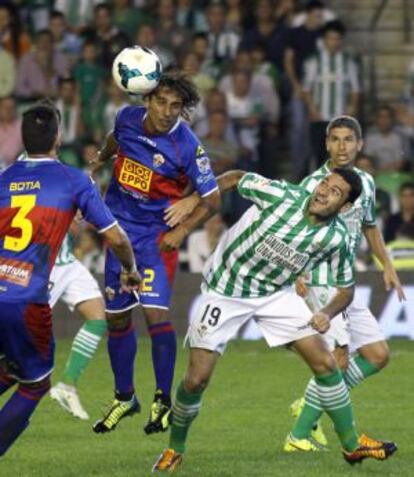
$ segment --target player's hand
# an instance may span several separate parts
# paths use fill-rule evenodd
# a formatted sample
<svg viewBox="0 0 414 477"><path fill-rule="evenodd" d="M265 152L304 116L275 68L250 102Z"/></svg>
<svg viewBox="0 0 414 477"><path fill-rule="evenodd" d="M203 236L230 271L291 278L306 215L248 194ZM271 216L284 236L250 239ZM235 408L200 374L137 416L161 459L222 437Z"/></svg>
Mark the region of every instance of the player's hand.
<svg viewBox="0 0 414 477"><path fill-rule="evenodd" d="M396 290L399 301L405 301L406 299L404 291L398 276L394 268L392 267L385 267L384 270L383 277L385 285L386 290L389 291L392 289Z"/></svg>
<svg viewBox="0 0 414 477"><path fill-rule="evenodd" d="M94 179L97 173L100 171L104 164L105 163L100 160L100 154L98 151L98 155L89 161L88 166L88 171L91 177Z"/></svg>
<svg viewBox="0 0 414 477"><path fill-rule="evenodd" d="M165 234L162 239L160 245L160 251L170 251L178 249L181 245L188 233L185 227L179 226L170 231Z"/></svg>
<svg viewBox="0 0 414 477"><path fill-rule="evenodd" d="M300 276L296 279L295 284L295 288L297 295L303 298L305 298L308 294L308 288L305 282L305 278L304 276Z"/></svg>
<svg viewBox="0 0 414 477"><path fill-rule="evenodd" d="M193 211L199 203L200 199L197 194L193 194L176 202L166 209L164 215L164 220L168 226L173 227L183 222Z"/></svg>
<svg viewBox="0 0 414 477"><path fill-rule="evenodd" d="M135 291L138 292L140 288L142 280L141 276L138 271L129 272L126 270L122 269L120 275L121 291L130 293Z"/></svg>
<svg viewBox="0 0 414 477"><path fill-rule="evenodd" d="M320 333L324 333L329 330L330 324L330 320L329 316L325 313L321 312L316 312L312 317L309 323L312 328Z"/></svg>

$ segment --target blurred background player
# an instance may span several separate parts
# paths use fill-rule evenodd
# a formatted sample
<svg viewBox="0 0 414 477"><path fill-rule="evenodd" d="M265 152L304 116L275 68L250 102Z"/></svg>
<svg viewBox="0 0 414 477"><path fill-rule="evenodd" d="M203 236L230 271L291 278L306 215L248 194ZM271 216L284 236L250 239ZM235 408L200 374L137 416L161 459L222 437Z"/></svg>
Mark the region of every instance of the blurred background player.
<svg viewBox="0 0 414 477"><path fill-rule="evenodd" d="M354 166L354 161L363 144L361 125L355 118L348 116L339 116L329 123L326 133L326 146L330 159L319 169L301 182L302 186L312 193L323 180L331 173L332 169L351 170L357 173L362 182L363 188L361 195L350 210L340 213L341 218L345 223L350 236L350 258L354 261L361 240L364 235L372 251L384 267L384 281L387 291L394 287L400 300L405 299L399 278L385 248L381 233L376 223L375 200L375 184L372 176ZM387 365L389 358L389 349L377 320L366 306L354 299L344 314L339 315L332 320L332 325L324 337L343 371L348 388L353 388L369 377L378 372ZM311 451L320 449L308 438L312 437L319 444L326 445L327 441L318 423L322 411L315 387L315 381L311 379L306 390L304 399L295 402L291 407L294 416L299 416L292 432L286 439L284 450L288 452L297 451ZM321 309L336 292L332 277L329 263L325 261L315 268L306 280L308 287L298 289L313 311ZM350 359L348 344L357 353Z"/></svg>
<svg viewBox="0 0 414 477"><path fill-rule="evenodd" d="M107 192L105 202L125 229L133 245L143 282L139 297L119 293L119 262L111 251L107 253L105 270L106 316L109 333L108 349L115 380L115 398L109 410L94 426L94 432L101 433L113 430L121 419L141 410L134 390L134 362L137 349L137 341L131 316L133 308L141 304L152 343L152 357L156 384L154 399L148 422L144 429L147 434L166 430L169 424L171 401L170 395L176 356L176 340L174 328L168 318L172 283L177 264L178 248L185 237L198 226L201 216L210 215L218 209L220 201L217 185L204 149L189 127L180 117L196 106L199 99L197 91L192 82L183 75L171 73L162 76L156 89L144 97L146 107L129 106L122 109L117 115L113 131L108 135L106 143L93 167L93 172L97 172L115 153L114 173ZM198 191L202 199L199 209L171 232L163 218L165 209L181 197L188 185Z"/></svg>
<svg viewBox="0 0 414 477"><path fill-rule="evenodd" d="M60 249L50 276L49 285L50 298L49 304L52 309L58 300L62 300L72 312L76 309L86 321L76 335L72 344L71 351L65 366L64 372L59 381L50 391L51 398L55 400L66 410L76 417L86 420L90 417L81 404L77 391L77 382L97 350L99 343L106 330L105 312L104 301L98 283L87 268L73 255L73 239L71 235L67 234Z"/></svg>
<svg viewBox="0 0 414 477"><path fill-rule="evenodd" d="M210 257L203 271L202 295L187 333L190 349L190 355L184 379L179 384L173 406L173 418L168 449L163 452L152 470L173 472L182 460L189 428L201 408L201 399L214 371L219 356L223 354L228 342L248 320L254 317L270 347L289 345L304 359L314 374L316 390L325 410L333 421L342 446L345 460L351 464L369 457L384 460L396 450L395 444L376 443L374 447L366 443L356 432L349 394L341 372L319 333L327 332L332 318L345 309L352 300L354 289L354 274L348 256L348 234L342 221L335 219L339 212L349 209L362 192L361 178L353 171L334 169L318 186L312 195L303 188L283 181L271 180L259 175L233 171L219 177L220 192L236 189L253 204L232 228L224 234L214 252ZM312 314L304 302L290 285L301 272L312 270L322 259L332 262L332 277L338 288L336 293L323 308Z"/></svg>
<svg viewBox="0 0 414 477"><path fill-rule="evenodd" d="M122 264L122 285L125 291L138 289L140 281L130 243L101 198L91 179L76 169L64 165L57 160L57 150L60 140L58 111L51 105L47 103L35 105L24 113L22 124L22 137L26 153L0 175L0 209L2 219L0 225L0 348L3 354L0 376L0 395L16 384L17 389L0 411L0 455L3 455L29 424L29 420L41 398L49 391L54 359L54 341L52 331L52 317L48 299L48 287L49 275L60 246L77 210L101 232Z"/></svg>

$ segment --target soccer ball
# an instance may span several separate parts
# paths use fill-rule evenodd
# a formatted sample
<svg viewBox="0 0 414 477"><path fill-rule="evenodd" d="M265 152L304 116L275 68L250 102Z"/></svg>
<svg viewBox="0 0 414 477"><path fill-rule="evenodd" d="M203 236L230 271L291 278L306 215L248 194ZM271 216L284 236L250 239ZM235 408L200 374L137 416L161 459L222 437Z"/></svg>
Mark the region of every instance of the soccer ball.
<svg viewBox="0 0 414 477"><path fill-rule="evenodd" d="M115 82L120 89L130 94L145 94L150 92L157 86L161 76L162 70L162 65L157 55L150 49L136 45L136 46L125 48L117 55L113 63L112 70L112 74Z"/></svg>

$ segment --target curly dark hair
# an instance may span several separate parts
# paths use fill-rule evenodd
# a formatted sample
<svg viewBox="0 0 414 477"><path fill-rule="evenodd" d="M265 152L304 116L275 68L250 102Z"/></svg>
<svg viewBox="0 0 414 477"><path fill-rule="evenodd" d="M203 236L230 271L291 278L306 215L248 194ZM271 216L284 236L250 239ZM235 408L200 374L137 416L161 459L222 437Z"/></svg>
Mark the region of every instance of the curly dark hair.
<svg viewBox="0 0 414 477"><path fill-rule="evenodd" d="M188 118L190 110L196 107L200 100L200 96L196 87L190 77L178 71L169 71L162 74L159 82L156 88L144 96L148 98L157 93L160 89L165 88L175 92L179 95L183 103L183 116Z"/></svg>

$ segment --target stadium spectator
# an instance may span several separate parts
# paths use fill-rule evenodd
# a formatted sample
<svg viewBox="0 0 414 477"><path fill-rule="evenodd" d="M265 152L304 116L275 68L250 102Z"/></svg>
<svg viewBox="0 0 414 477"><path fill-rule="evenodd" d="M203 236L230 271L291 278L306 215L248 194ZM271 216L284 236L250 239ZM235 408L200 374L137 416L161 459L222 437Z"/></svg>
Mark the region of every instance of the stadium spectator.
<svg viewBox="0 0 414 477"><path fill-rule="evenodd" d="M385 224L384 239L386 243L395 240L397 231L401 226L407 223L414 223L414 183L410 182L406 182L400 187L399 198L400 212L391 215L388 219Z"/></svg>
<svg viewBox="0 0 414 477"><path fill-rule="evenodd" d="M26 100L32 100L44 97L56 97L58 90L58 78L68 75L68 65L64 56L53 49L53 37L50 30L41 30L36 34L34 51L25 54L20 60L18 67L16 90L16 95L20 98Z"/></svg>
<svg viewBox="0 0 414 477"><path fill-rule="evenodd" d="M410 69L407 80L407 83L400 101L395 107L396 119L401 128L401 132L405 135L409 143L409 157L411 164L411 169L413 168L414 160L414 61L412 67Z"/></svg>
<svg viewBox="0 0 414 477"><path fill-rule="evenodd" d="M201 273L203 269L205 262L214 250L223 233L225 232L226 226L220 214L217 214L212 217L204 224L203 229L195 231L189 235L187 245L189 271L193 273Z"/></svg>
<svg viewBox="0 0 414 477"><path fill-rule="evenodd" d="M207 24L206 19L204 13L201 9L196 7L193 0L177 0L176 5L176 23L179 27L184 28L189 31L194 33L203 32L207 31Z"/></svg>
<svg viewBox="0 0 414 477"><path fill-rule="evenodd" d="M229 119L226 113L218 111L208 115L208 132L206 136L202 138L204 148L211 161L211 166L216 176L232 168L237 163L239 149L236 143L226 140L226 132L229 126Z"/></svg>
<svg viewBox="0 0 414 477"><path fill-rule="evenodd" d="M9 96L13 91L15 87L16 75L16 70L15 61L12 55L6 50L0 46L0 66L1 64L0 73L0 98L2 97Z"/></svg>
<svg viewBox="0 0 414 477"><path fill-rule="evenodd" d="M396 239L387 244L387 249L393 264L396 270L414 270L414 222L409 222L402 225L396 232ZM379 269L382 269L380 265L376 260L376 264Z"/></svg>
<svg viewBox="0 0 414 477"><path fill-rule="evenodd" d="M61 116L60 130L61 136L61 147L60 152L61 160L65 163L79 168L81 165L80 159L77 153L77 148L79 139L83 132L81 120L81 111L79 98L75 79L73 77L59 78L59 96L55 105Z"/></svg>
<svg viewBox="0 0 414 477"><path fill-rule="evenodd" d="M311 56L316 51L317 45L317 41L321 34L321 28L323 24L323 3L316 0L312 0L305 6L306 17L303 25L289 29L286 42L287 46L284 55L284 70L288 80L287 85L290 91L286 93L290 98L288 106L288 113L290 118L289 135L291 160L293 167L295 179L299 180L308 172L310 155L309 128L307 111L303 96L302 82L304 71L304 64L307 58Z"/></svg>
<svg viewBox="0 0 414 477"><path fill-rule="evenodd" d="M282 21L278 22L274 19L274 9L271 0L259 0L256 5L254 12L254 25L246 30L242 36L240 48L248 50L260 45L265 51L266 59L272 62L279 71L283 71L283 62L284 52L286 45L287 33L288 29L286 23Z"/></svg>
<svg viewBox="0 0 414 477"><path fill-rule="evenodd" d="M401 134L396 130L395 117L393 109L389 105L385 104L378 108L375 118L376 127L366 134L364 150L367 154L374 156L377 160L377 166L380 171L400 171L404 169L406 163L407 147Z"/></svg>
<svg viewBox="0 0 414 477"><path fill-rule="evenodd" d="M54 6L55 10L62 12L66 18L70 29L76 33L80 33L85 30L93 19L94 11L94 7L98 2L100 0L54 0Z"/></svg>
<svg viewBox="0 0 414 477"><path fill-rule="evenodd" d="M171 49L176 54L180 54L189 37L189 33L185 28L177 26L176 19L176 12L174 2L173 0L159 0L156 12L157 13L155 25L157 42L161 47Z"/></svg>
<svg viewBox="0 0 414 477"><path fill-rule="evenodd" d="M31 45L30 37L22 28L18 12L15 6L10 3L5 3L0 6L0 42L3 48L13 55L16 60L17 60L26 53L29 52Z"/></svg>
<svg viewBox="0 0 414 477"><path fill-rule="evenodd" d="M241 0L225 0L226 10L226 28L230 31L232 31L238 34L242 33L247 19L249 16L249 10L250 2L244 2Z"/></svg>
<svg viewBox="0 0 414 477"><path fill-rule="evenodd" d="M83 44L81 61L74 67L74 76L76 80L80 97L81 109L81 116L85 134L94 138L99 141L102 134L102 125L101 121L102 115L104 87L104 80L106 76L106 72L97 62L97 48L94 42L87 41Z"/></svg>
<svg viewBox="0 0 414 477"><path fill-rule="evenodd" d="M108 133L112 128L117 114L120 109L129 104L127 100L126 94L117 86L112 79L109 83L107 90L108 90L108 99L105 105L103 113L104 130L104 134Z"/></svg>
<svg viewBox="0 0 414 477"><path fill-rule="evenodd" d="M205 72L201 71L201 65L199 57L196 53L191 51L183 57L181 68L184 72L191 77L194 83L197 87L201 95L201 96L205 96L208 92L216 86L216 81L212 76Z"/></svg>
<svg viewBox="0 0 414 477"><path fill-rule="evenodd" d="M326 23L332 21L336 19L336 13L330 9L325 6L323 2L319 2L322 6L322 18L324 23ZM306 20L306 11L302 11L295 14L292 20L292 26L295 27L300 26L304 24Z"/></svg>
<svg viewBox="0 0 414 477"><path fill-rule="evenodd" d="M69 31L65 16L62 12L54 11L50 14L49 29L52 33L55 51L62 53L66 57L69 64L73 66L80 56L82 46L82 42L79 36Z"/></svg>
<svg viewBox="0 0 414 477"><path fill-rule="evenodd" d="M122 32L126 34L129 38L133 38L140 25L149 23L153 21L153 17L147 9L143 8L134 8L132 4L131 0L112 0L113 10L113 21L115 26Z"/></svg>
<svg viewBox="0 0 414 477"><path fill-rule="evenodd" d="M162 64L164 69L168 68L175 64L175 58L170 48L161 47L157 43L157 38L155 29L152 25L148 24L142 24L138 29L136 33L136 44L137 44L143 47L149 48L155 52L158 56Z"/></svg>
<svg viewBox="0 0 414 477"><path fill-rule="evenodd" d="M196 53L199 58L200 62L200 71L207 74L212 77L217 81L221 74L221 68L213 59L208 57L209 47L209 41L207 33L198 33L192 38L190 51Z"/></svg>
<svg viewBox="0 0 414 477"><path fill-rule="evenodd" d="M311 124L310 132L313 155L316 160L317 168L324 163L326 158L326 128L330 120L337 116L345 114L352 116L357 115L360 92L359 74L357 65L351 55L344 50L343 44L345 33L345 27L340 21L334 20L326 24L323 29L322 43L313 56L305 60L303 86L304 98L308 108L308 113Z"/></svg>
<svg viewBox="0 0 414 477"><path fill-rule="evenodd" d="M225 62L234 58L236 54L240 40L239 35L226 27L226 9L221 3L213 3L208 6L207 11L208 33L208 47L207 58L212 60L220 66L224 66Z"/></svg>
<svg viewBox="0 0 414 477"><path fill-rule="evenodd" d="M19 154L23 151L23 146L21 132L21 122L20 118L17 118L16 107L16 100L11 96L10 96L0 98L0 170L14 162Z"/></svg>
<svg viewBox="0 0 414 477"><path fill-rule="evenodd" d="M124 48L131 44L131 40L126 34L122 32L113 24L112 15L112 6L108 3L100 3L94 7L94 22L83 33L86 39L92 41L96 44L98 53L97 58L99 64L105 68L108 73L111 71L113 61L116 55Z"/></svg>

